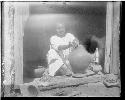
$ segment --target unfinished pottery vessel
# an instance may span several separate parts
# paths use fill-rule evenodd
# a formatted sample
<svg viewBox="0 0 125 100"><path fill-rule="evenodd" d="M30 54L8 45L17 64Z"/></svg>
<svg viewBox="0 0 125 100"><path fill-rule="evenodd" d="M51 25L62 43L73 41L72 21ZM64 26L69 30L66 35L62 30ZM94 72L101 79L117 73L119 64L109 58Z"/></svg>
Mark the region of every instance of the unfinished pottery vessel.
<svg viewBox="0 0 125 100"><path fill-rule="evenodd" d="M85 73L85 72L89 65L92 60L93 60L94 54L92 54L88 53L84 46L82 45L80 45L70 53L69 57L69 61L72 67L73 72L76 73Z"/></svg>

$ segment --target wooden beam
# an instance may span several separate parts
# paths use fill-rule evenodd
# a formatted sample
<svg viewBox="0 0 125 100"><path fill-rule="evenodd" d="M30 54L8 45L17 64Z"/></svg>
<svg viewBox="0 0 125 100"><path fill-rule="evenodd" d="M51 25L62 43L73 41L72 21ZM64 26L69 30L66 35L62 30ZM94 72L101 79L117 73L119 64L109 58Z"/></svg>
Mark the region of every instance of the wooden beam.
<svg viewBox="0 0 125 100"><path fill-rule="evenodd" d="M83 85L90 83L95 83L103 81L103 76L101 75L94 75L90 76L81 78L76 78L66 77L58 76L53 78L50 82L48 86L44 86L40 84L43 82L41 82L39 77L38 79L33 81L34 82L28 83L27 83L20 85L21 93L25 96L36 96L40 94L41 92L50 91L54 89L60 88L64 88L76 86ZM35 95L32 95L31 93L33 90Z"/></svg>
<svg viewBox="0 0 125 100"><path fill-rule="evenodd" d="M94 83L102 81L102 79L103 79L101 75L95 75L91 76L82 78L65 78L62 80L61 78L59 82L59 79L58 79L48 86L44 87L42 85L38 85L39 90L42 91L46 91L58 88L64 88L69 87L82 85L90 83Z"/></svg>
<svg viewBox="0 0 125 100"><path fill-rule="evenodd" d="M14 3L15 11L14 26L14 27L15 43L14 41L15 45L15 85L23 84L23 42L24 30L24 26L27 19L29 15L29 4L27 3Z"/></svg>
<svg viewBox="0 0 125 100"><path fill-rule="evenodd" d="M107 2L107 8L106 21L106 38L105 51L105 62L104 71L105 73L109 73L110 69L109 71L111 64L111 52L112 38L112 27L113 23L112 25L113 19L113 3L111 2Z"/></svg>
<svg viewBox="0 0 125 100"><path fill-rule="evenodd" d="M4 13L4 17L3 21L4 19L3 24L4 22L3 27L4 27L2 32L4 33L4 42L3 40L4 44L4 65L3 67L5 68L1 68L4 70L4 80L3 82L5 86L5 90L4 93L8 94L13 91L14 87L15 72L14 74L15 69L14 64L15 64L14 55L14 12L15 10L13 5L11 5L13 4L9 2L5 2L3 3Z"/></svg>
<svg viewBox="0 0 125 100"><path fill-rule="evenodd" d="M120 61L118 60L120 60L119 55L119 41L120 27L120 2L114 2L113 5L113 31L112 36L113 34L112 39L112 57L113 55L112 60L112 66L110 68L110 72L116 74L118 74L120 69L119 70L120 65Z"/></svg>
<svg viewBox="0 0 125 100"><path fill-rule="evenodd" d="M29 11L27 2L22 4L23 3L11 2L4 2L3 5L4 11L3 27L4 47L4 65L2 69L4 69L4 78L3 82L6 87L5 86L5 91L4 91L7 95L11 93L10 92L14 91L16 85L22 84L23 82L23 34L24 36L23 29L24 28L23 26L26 19ZM25 4L25 6L23 5Z"/></svg>

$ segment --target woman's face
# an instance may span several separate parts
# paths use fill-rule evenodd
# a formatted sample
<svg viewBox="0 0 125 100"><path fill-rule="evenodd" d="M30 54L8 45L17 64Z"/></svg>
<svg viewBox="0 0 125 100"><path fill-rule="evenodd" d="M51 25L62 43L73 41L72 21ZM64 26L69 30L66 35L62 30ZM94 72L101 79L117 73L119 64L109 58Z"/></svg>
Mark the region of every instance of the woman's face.
<svg viewBox="0 0 125 100"><path fill-rule="evenodd" d="M65 34L65 28L63 24L58 24L56 30L58 35L64 36Z"/></svg>

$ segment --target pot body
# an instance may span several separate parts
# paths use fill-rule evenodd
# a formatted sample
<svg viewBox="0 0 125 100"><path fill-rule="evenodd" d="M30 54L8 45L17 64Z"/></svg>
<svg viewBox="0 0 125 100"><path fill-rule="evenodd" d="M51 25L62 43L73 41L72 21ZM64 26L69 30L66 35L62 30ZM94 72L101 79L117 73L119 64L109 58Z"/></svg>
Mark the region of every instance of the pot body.
<svg viewBox="0 0 125 100"><path fill-rule="evenodd" d="M88 53L83 45L79 45L77 48L72 51L69 55L69 60L70 64L72 67L73 72L76 73L85 73L85 72L89 65L92 60L93 60L94 54L92 54Z"/></svg>

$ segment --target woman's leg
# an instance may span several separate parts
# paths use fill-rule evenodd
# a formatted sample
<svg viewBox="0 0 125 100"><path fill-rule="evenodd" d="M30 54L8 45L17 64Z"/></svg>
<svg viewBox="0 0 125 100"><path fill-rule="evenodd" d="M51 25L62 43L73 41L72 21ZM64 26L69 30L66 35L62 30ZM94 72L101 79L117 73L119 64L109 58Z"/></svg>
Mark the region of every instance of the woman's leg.
<svg viewBox="0 0 125 100"><path fill-rule="evenodd" d="M71 67L68 57L68 55L64 58L66 58L66 62L67 66L70 71L70 73L71 71L73 75L72 65Z"/></svg>
<svg viewBox="0 0 125 100"><path fill-rule="evenodd" d="M49 66L49 70L48 68L49 74L50 76L54 76L56 72L60 69L63 64L63 61L61 59L57 59L53 64L52 62Z"/></svg>
<svg viewBox="0 0 125 100"><path fill-rule="evenodd" d="M61 70L63 75L72 75L73 73L69 67L64 64L60 69Z"/></svg>

